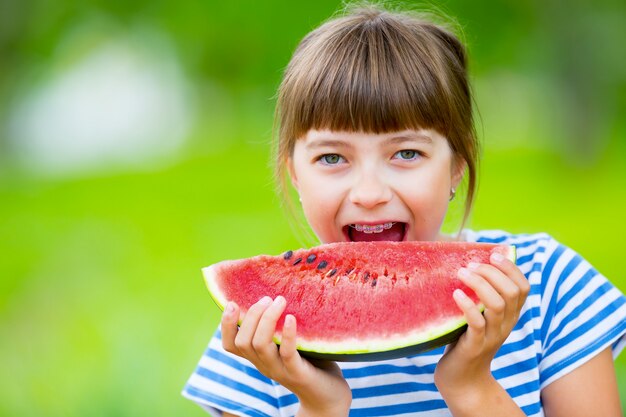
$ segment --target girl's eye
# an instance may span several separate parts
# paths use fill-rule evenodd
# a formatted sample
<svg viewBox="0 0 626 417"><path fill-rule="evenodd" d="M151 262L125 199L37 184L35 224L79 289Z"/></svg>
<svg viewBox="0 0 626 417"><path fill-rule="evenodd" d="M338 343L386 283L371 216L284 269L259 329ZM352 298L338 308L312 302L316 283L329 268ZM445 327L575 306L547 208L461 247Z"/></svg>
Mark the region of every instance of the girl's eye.
<svg viewBox="0 0 626 417"><path fill-rule="evenodd" d="M419 157L419 153L417 151L413 150L400 150L402 151L398 151L394 156L394 159L399 159L408 161L417 159Z"/></svg>
<svg viewBox="0 0 626 417"><path fill-rule="evenodd" d="M319 159L323 164L328 165L336 165L343 161L343 157L337 154L324 154L326 155L322 155Z"/></svg>

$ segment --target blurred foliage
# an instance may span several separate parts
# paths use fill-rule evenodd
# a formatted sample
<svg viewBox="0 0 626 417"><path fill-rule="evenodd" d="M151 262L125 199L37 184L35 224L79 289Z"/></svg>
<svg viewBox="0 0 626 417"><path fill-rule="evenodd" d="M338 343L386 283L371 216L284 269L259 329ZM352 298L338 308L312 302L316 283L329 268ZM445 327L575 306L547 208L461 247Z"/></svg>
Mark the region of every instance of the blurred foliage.
<svg viewBox="0 0 626 417"><path fill-rule="evenodd" d="M0 0L0 254L0 373L0 416L58 416L205 415L202 411L178 395L216 326L219 315L204 288L199 268L219 260L278 252L301 245L298 235L288 227L273 189L268 142L271 138L273 97L281 72L299 39L340 7L339 2L235 1L92 1ZM480 191L470 228L502 228L515 232L546 231L578 251L624 291L626 282L620 257L626 207L626 55L621 51L626 25L624 1L449 1L431 5L459 19L469 48L479 114L479 131L485 142ZM110 37L134 36L139 28L150 28L169 40L194 91L197 121L180 155L142 171L113 166L68 176L45 175L20 164L10 137L2 129L15 103L24 93ZM626 354L617 361L622 401L626 405ZM159 48L159 43L146 43L146 48Z"/></svg>

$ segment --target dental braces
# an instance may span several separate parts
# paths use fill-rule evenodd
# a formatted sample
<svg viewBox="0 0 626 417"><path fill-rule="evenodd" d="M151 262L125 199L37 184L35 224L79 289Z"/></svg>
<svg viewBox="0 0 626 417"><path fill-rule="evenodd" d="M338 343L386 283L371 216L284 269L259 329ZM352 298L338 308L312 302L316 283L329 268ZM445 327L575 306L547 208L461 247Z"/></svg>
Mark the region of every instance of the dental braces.
<svg viewBox="0 0 626 417"><path fill-rule="evenodd" d="M350 224L350 228L351 227L360 232L363 232L368 234L373 233L380 233L384 230L390 229L396 222L387 222L387 223L375 225L366 225L354 224Z"/></svg>

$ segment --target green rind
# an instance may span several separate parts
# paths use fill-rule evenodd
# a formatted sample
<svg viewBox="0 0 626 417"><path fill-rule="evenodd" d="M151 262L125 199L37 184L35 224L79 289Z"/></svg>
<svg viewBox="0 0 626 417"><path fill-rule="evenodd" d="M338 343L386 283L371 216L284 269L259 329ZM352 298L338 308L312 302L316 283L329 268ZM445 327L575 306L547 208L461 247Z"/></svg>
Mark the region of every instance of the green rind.
<svg viewBox="0 0 626 417"><path fill-rule="evenodd" d="M326 349L318 348L312 349L310 345L305 344L301 344L297 347L302 355L310 358L331 360L338 361L370 361L391 359L425 352L456 341L465 330L467 326L467 322L461 316L456 320L450 320L448 324L435 329L429 338L410 338L398 339L398 345L377 349L351 349L347 343L345 349ZM480 308L482 312L484 308L481 304Z"/></svg>
<svg viewBox="0 0 626 417"><path fill-rule="evenodd" d="M221 311L225 311L225 305L227 302L224 297L220 297L221 293L217 287L210 285L215 281L211 279L215 275L213 265L207 267L202 269L203 274L205 279L205 284L212 299ZM278 346L280 344L275 337L273 339ZM241 320L238 320L238 326L241 325Z"/></svg>
<svg viewBox="0 0 626 417"><path fill-rule="evenodd" d="M205 284L212 299L221 311L224 311L225 305L226 300L222 300L217 294L221 295L221 292L219 292L217 287L212 286L211 283L215 281L211 278L216 274L213 273L214 269L213 265L207 267L202 269L203 275L205 280Z"/></svg>
<svg viewBox="0 0 626 417"><path fill-rule="evenodd" d="M435 339L421 343L406 346L395 349L383 351L373 351L360 353L323 353L298 349L302 356L313 359L317 359L346 362L376 361L388 360L415 355L429 351L454 342L464 333L467 327L467 322L460 327Z"/></svg>
<svg viewBox="0 0 626 417"><path fill-rule="evenodd" d="M511 262L516 263L517 259L517 256L516 247L512 245L510 245L509 248L508 256L507 257Z"/></svg>
<svg viewBox="0 0 626 417"><path fill-rule="evenodd" d="M388 347L383 350L370 349L366 350L351 348L348 343L342 348L335 349L331 351L323 351L323 347L313 347L316 343L305 343L297 345L297 350L305 357L314 359L349 362L389 360L423 353L457 341L467 328L467 321L462 317L452 325L446 326L434 333L438 335L426 340L405 339L399 342L397 346ZM206 286L211 297L218 307L223 311L225 307L226 300L222 299L219 289L212 286L213 266L203 268ZM515 264L517 259L516 247L510 244L507 258ZM280 339L275 336L273 339L280 349ZM484 312L484 305L479 308ZM238 321L239 326L242 321Z"/></svg>

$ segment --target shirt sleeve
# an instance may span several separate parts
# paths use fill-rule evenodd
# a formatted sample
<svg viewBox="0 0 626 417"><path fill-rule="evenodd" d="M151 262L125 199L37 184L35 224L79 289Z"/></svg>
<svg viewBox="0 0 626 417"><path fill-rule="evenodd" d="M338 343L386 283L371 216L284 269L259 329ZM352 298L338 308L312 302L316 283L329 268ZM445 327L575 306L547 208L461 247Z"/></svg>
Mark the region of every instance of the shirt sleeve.
<svg viewBox="0 0 626 417"><path fill-rule="evenodd" d="M187 382L182 392L183 396L197 403L213 416L222 416L223 411L242 416L258 417L279 416L277 394L274 382L260 373L249 361L222 350L221 333L218 329L208 346L197 367Z"/></svg>
<svg viewBox="0 0 626 417"><path fill-rule="evenodd" d="M577 253L551 239L547 243L542 273L541 292L541 342L540 375L542 388L585 363L607 347L611 346L615 358L626 345L626 299L622 293Z"/></svg>

